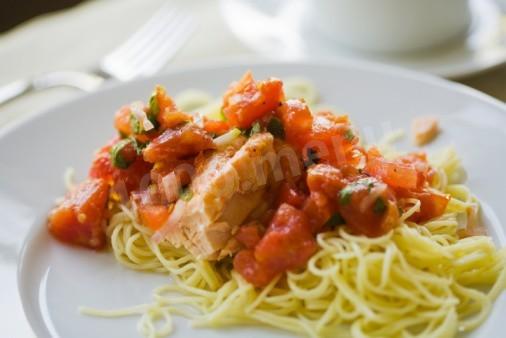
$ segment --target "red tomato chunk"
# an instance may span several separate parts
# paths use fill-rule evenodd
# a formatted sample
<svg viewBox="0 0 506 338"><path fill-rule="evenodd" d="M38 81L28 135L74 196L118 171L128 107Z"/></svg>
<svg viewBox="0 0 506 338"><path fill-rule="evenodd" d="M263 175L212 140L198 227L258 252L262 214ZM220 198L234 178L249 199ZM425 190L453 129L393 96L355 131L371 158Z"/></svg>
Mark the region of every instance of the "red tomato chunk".
<svg viewBox="0 0 506 338"><path fill-rule="evenodd" d="M223 111L231 127L247 128L251 126L254 121L262 117L277 108L284 96L281 80L273 78L257 83L253 78L251 72L247 72L243 76L237 83L232 84L228 90L224 95L223 100Z"/></svg>
<svg viewBox="0 0 506 338"><path fill-rule="evenodd" d="M110 152L111 149L118 140L113 140L113 141L100 149L95 158L90 169L89 174L89 178L98 178L103 179L113 186L115 191L119 193L128 193L139 188L144 179L149 180L149 173L153 165L143 160L142 156L138 156L126 169L121 169L116 167L112 164Z"/></svg>
<svg viewBox="0 0 506 338"><path fill-rule="evenodd" d="M109 191L109 185L104 179L92 179L82 183L66 195L62 203L58 206L49 214L48 227L51 233L58 239L65 243L83 246L95 249L100 249L105 247L106 243L106 236L104 230L104 224L106 217L106 209Z"/></svg>
<svg viewBox="0 0 506 338"><path fill-rule="evenodd" d="M282 204L277 211L270 224L265 235L256 246L254 250L243 250L234 258L234 267L244 278L257 287L261 287L267 285L273 277L280 273L298 268L304 267L311 256L315 253L317 246L308 221L304 213L287 204Z"/></svg>
<svg viewBox="0 0 506 338"><path fill-rule="evenodd" d="M212 138L202 129L193 124L188 124L180 129L167 129L158 137L151 142L143 151L144 160L152 163L162 161L173 160L196 155L200 152L207 149L211 149L215 148Z"/></svg>

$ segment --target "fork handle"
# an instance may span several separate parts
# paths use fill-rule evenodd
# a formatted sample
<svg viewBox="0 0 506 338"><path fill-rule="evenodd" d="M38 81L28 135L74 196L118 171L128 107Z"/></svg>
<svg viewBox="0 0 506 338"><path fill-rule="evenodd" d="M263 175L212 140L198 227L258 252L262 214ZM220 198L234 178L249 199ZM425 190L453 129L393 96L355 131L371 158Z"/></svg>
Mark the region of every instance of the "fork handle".
<svg viewBox="0 0 506 338"><path fill-rule="evenodd" d="M0 88L0 106L16 98L21 96L26 93L30 92L33 88L31 81L25 80L18 80L1 87Z"/></svg>
<svg viewBox="0 0 506 338"><path fill-rule="evenodd" d="M85 91L92 91L98 88L105 80L105 78L97 74L72 71L59 71L42 74L29 79L25 79L17 80L1 87L0 88L0 106L12 100L32 91L64 86L76 88Z"/></svg>

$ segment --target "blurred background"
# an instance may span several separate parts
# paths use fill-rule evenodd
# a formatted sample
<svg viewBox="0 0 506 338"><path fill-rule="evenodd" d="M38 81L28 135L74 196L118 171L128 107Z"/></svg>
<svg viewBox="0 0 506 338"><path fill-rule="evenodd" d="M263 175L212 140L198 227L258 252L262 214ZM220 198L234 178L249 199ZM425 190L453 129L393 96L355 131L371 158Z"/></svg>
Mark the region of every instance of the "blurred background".
<svg viewBox="0 0 506 338"><path fill-rule="evenodd" d="M36 79L36 87L48 82L48 78L38 79L39 75L57 71L68 70L103 75L102 68L98 69L105 56L126 40L164 6L185 14L192 22L184 37L179 36L163 67L151 67L159 72L170 67L182 67L189 64L237 59L307 59L311 58L369 60L413 69L456 80L502 100L506 100L506 0L379 0L313 0L90 0L1 0L0 5L0 127L18 118L79 95L81 91L61 86L24 95L3 105L1 101L14 92L32 91L34 83L18 81ZM122 78L117 74L113 74L112 79Z"/></svg>
<svg viewBox="0 0 506 338"><path fill-rule="evenodd" d="M48 0L44 1L38 0L17 1L13 0L3 0L0 4L0 32L6 31L36 16L68 8L80 3L85 0Z"/></svg>

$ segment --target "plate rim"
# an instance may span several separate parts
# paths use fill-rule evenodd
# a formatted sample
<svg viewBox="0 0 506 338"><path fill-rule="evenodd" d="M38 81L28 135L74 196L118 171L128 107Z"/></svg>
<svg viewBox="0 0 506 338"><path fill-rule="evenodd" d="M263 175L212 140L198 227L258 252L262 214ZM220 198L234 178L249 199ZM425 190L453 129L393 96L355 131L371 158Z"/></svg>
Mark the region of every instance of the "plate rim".
<svg viewBox="0 0 506 338"><path fill-rule="evenodd" d="M326 57L295 60L279 60L262 57L241 57L224 60L203 61L184 66L176 66L172 65L165 70L152 76L138 78L134 80L125 82L114 80L107 82L96 90L91 92L87 92L82 95L64 100L52 106L39 110L35 110L20 118L10 122L0 128L0 143L13 132L32 120L42 118L53 110L87 100L98 93L103 93L134 84L165 77L175 74L179 74L217 68L223 68L284 65L301 66L334 67L347 66L351 68L390 75L431 85L468 95L506 111L506 103L485 93L461 83L418 70L409 69L394 65L386 64L374 61L330 58Z"/></svg>
<svg viewBox="0 0 506 338"><path fill-rule="evenodd" d="M255 60L239 59L232 61L228 60L218 62L214 61L198 63L183 67L172 66L167 71L148 77L140 78L133 81L123 82L114 81L106 84L96 91L63 101L55 105L27 115L0 129L0 145L7 140L10 134L15 132L32 121L43 118L52 111L70 105L78 104L91 98L98 93L106 93L122 87L127 87L137 83L162 79L174 74L195 73L201 70L259 66L274 67L278 65L295 66L340 68L345 67L362 71L388 75L421 83L434 86L471 97L489 105L506 113L506 104L497 99L477 90L462 84L430 74L417 71L370 61L317 59L300 61L291 61L260 59ZM21 291L23 268L22 262L28 253L28 243L35 237L40 235L40 231L35 231L34 225L38 223L43 215L37 215L34 222L29 225L27 233L22 241L16 261L16 288L21 301L22 309L30 329L37 335L51 333L49 329L35 318L33 310L28 309L27 293Z"/></svg>

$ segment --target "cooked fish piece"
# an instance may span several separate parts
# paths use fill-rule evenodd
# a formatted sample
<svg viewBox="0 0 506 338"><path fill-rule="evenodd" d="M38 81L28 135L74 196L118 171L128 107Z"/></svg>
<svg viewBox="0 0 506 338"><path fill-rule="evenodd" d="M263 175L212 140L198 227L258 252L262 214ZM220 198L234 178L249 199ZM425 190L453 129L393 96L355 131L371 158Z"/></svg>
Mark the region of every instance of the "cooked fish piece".
<svg viewBox="0 0 506 338"><path fill-rule="evenodd" d="M437 136L440 131L438 120L436 117L430 116L421 116L414 119L411 126L413 137L414 142L417 146L421 146L426 144L430 142Z"/></svg>
<svg viewBox="0 0 506 338"><path fill-rule="evenodd" d="M190 186L192 197L189 201L178 200L174 208L179 210L181 216L173 230L168 233L166 237L176 247L183 246L195 256L201 259L217 259L220 255L221 250L227 246L226 251L230 251L229 241L234 233L256 206L260 203L265 192L270 170L267 156L274 153L272 134L267 133L262 133L251 136L238 150L231 148L211 154L198 165L196 174Z"/></svg>

